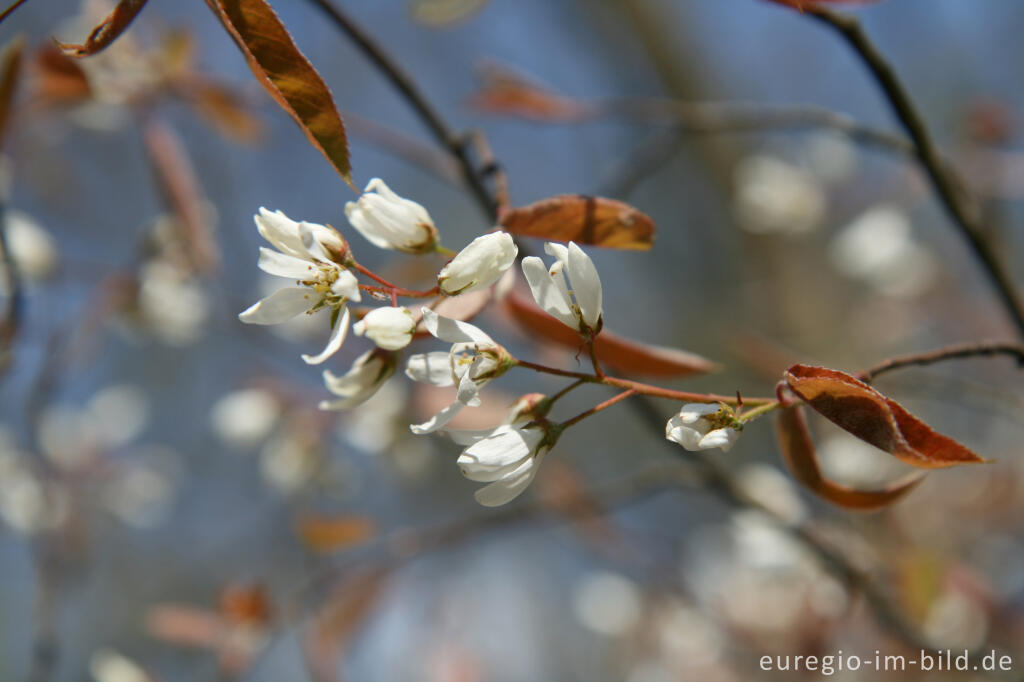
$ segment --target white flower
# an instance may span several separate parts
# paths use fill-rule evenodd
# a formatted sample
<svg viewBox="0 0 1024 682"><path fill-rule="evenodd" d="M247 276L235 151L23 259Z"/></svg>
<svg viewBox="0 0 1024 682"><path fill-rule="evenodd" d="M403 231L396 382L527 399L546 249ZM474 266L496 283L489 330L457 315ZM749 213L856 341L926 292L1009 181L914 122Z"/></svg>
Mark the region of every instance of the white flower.
<svg viewBox="0 0 1024 682"><path fill-rule="evenodd" d="M438 283L443 293L452 296L485 288L497 281L514 263L518 252L518 248L510 235L504 232L493 232L477 238L458 253L439 273Z"/></svg>
<svg viewBox="0 0 1024 682"><path fill-rule="evenodd" d="M474 435L463 441L460 432L451 432L453 439L468 447L461 453L457 461L463 475L473 481L490 483L475 493L476 501L485 506L492 507L506 504L522 493L533 479L544 456L550 448L545 430L541 426L523 427L505 424L498 427L482 437Z"/></svg>
<svg viewBox="0 0 1024 682"><path fill-rule="evenodd" d="M601 325L602 307L602 288L598 273L591 259L573 241L567 246L550 242L545 245L545 252L557 259L550 269L546 268L540 258L534 257L524 258L522 268L534 298L538 305L551 315L585 336L591 336L599 331ZM572 286L571 291L566 281L566 275Z"/></svg>
<svg viewBox="0 0 1024 682"><path fill-rule="evenodd" d="M374 341L377 346L389 350L398 350L408 345L411 341L416 330L417 323L411 311L404 307L384 307L375 309L366 314L360 321L353 325L353 331L360 336L364 335Z"/></svg>
<svg viewBox="0 0 1024 682"><path fill-rule="evenodd" d="M8 210L3 216L6 242L11 258L20 274L32 280L42 279L52 274L56 266L58 257L56 244L52 236L29 215L15 210Z"/></svg>
<svg viewBox="0 0 1024 682"><path fill-rule="evenodd" d="M409 358L405 374L413 380L438 386L458 386L456 400L450 405L425 423L411 426L411 430L417 434L429 433L444 427L463 407L479 405L478 393L485 384L508 369L511 358L504 349L480 329L471 324L443 317L428 308L423 308L423 322L428 331L437 338L453 344L449 352L435 352L415 355Z"/></svg>
<svg viewBox="0 0 1024 682"><path fill-rule="evenodd" d="M277 251L261 246L258 266L266 273L295 280L298 286L283 288L262 299L239 315L240 321L251 324L277 324L285 322L302 313L312 314L322 309L331 309L333 330L326 348L316 356L302 355L303 360L309 364L320 364L340 348L347 333L350 315L345 303L360 300L358 283L354 275L342 265L347 253L347 244L332 228L316 224L292 221L280 211L274 212L261 208L255 220L259 232Z"/></svg>
<svg viewBox="0 0 1024 682"><path fill-rule="evenodd" d="M357 358L348 372L340 377L336 376L329 371L324 371L323 378L327 389L341 399L320 401L319 410L343 410L361 405L374 395L384 382L395 372L396 360L394 354L377 350L370 350Z"/></svg>
<svg viewBox="0 0 1024 682"><path fill-rule="evenodd" d="M437 231L426 209L418 203L401 197L395 193L380 178L373 178L367 185L364 192L356 202L347 202L345 211L350 223L369 241L379 248L394 249L409 253L424 253L433 251L438 243Z"/></svg>
<svg viewBox="0 0 1024 682"><path fill-rule="evenodd" d="M724 451L728 451L739 435L739 431L733 427L734 419L732 415L726 413L720 405L692 403L683 406L679 413L671 418L666 425L666 439L675 442L692 451L720 448Z"/></svg>

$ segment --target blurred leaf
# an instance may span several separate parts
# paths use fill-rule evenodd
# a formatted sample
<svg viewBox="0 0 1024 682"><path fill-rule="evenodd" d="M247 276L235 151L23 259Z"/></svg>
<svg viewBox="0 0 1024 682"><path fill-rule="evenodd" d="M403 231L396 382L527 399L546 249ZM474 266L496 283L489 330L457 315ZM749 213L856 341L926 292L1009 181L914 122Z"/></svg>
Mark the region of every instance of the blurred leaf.
<svg viewBox="0 0 1024 682"><path fill-rule="evenodd" d="M321 516L308 516L300 519L296 525L296 532L307 547L316 552L332 552L365 542L375 535L376 529L373 520L362 516L341 516L337 517Z"/></svg>
<svg viewBox="0 0 1024 682"><path fill-rule="evenodd" d="M785 377L790 389L826 418L859 438L893 455L907 463L920 468L939 468L969 463L978 463L986 461L960 443L936 432L908 412L900 405L853 376L834 370L795 364L787 370Z"/></svg>
<svg viewBox="0 0 1024 682"><path fill-rule="evenodd" d="M412 0L410 8L413 19L417 22L435 28L442 28L467 19L480 10L487 4L487 0Z"/></svg>
<svg viewBox="0 0 1024 682"><path fill-rule="evenodd" d="M481 87L470 99L470 105L479 111L487 114L512 116L546 122L575 122L585 118L590 112L590 108L577 100L555 93L502 65L489 63L480 68L482 79Z"/></svg>
<svg viewBox="0 0 1024 682"><path fill-rule="evenodd" d="M88 98L92 89L87 75L74 59L68 56L54 45L45 45L35 53L33 63L35 75L34 89L40 98L49 102L68 104L75 103Z"/></svg>
<svg viewBox="0 0 1024 682"><path fill-rule="evenodd" d="M183 646L189 646L206 649L217 649L224 636L225 624L219 615L208 610L190 606L170 604L160 604L150 608L146 615L145 628L150 635L163 641Z"/></svg>
<svg viewBox="0 0 1024 682"><path fill-rule="evenodd" d="M269 624L271 620L272 610L269 598L265 588L261 585L229 584L220 594L219 610L225 621L232 624L265 626Z"/></svg>
<svg viewBox="0 0 1024 682"><path fill-rule="evenodd" d="M867 511L881 508L893 503L915 487L924 477L918 477L895 483L884 489L876 491L861 491L827 480L820 469L815 448L801 406L793 406L778 412L776 423L777 434L784 461L795 479L817 495L830 502L846 509Z"/></svg>
<svg viewBox="0 0 1024 682"><path fill-rule="evenodd" d="M320 150L348 184L352 185L350 160L346 132L330 91L320 75L297 47L273 9L263 0L206 0L208 5L215 13L242 51L253 74L275 100L299 125L313 146Z"/></svg>
<svg viewBox="0 0 1024 682"><path fill-rule="evenodd" d="M578 195L560 195L536 202L526 207L508 210L499 220L500 225L507 231L514 234L550 240L619 249L648 250L652 247L655 228L654 223L646 214L623 202L606 198Z"/></svg>
<svg viewBox="0 0 1024 682"><path fill-rule="evenodd" d="M5 138L13 107L13 101L22 70L22 59L24 48L24 41L17 37L5 50L0 65L0 145Z"/></svg>
<svg viewBox="0 0 1024 682"><path fill-rule="evenodd" d="M604 365L626 374L655 377L684 377L707 373L717 369L717 365L699 355L679 350L648 345L622 338L605 329L595 338L595 353ZM505 303L510 315L526 330L548 341L576 350L581 348L581 340L576 332L542 310L530 300L514 292L507 296Z"/></svg>
<svg viewBox="0 0 1024 682"><path fill-rule="evenodd" d="M91 31L84 44L67 44L54 40L58 47L67 55L78 58L94 55L111 45L131 23L146 4L146 0L120 0L111 13Z"/></svg>
<svg viewBox="0 0 1024 682"><path fill-rule="evenodd" d="M177 135L167 126L156 120L152 120L145 126L144 139L147 154L155 173L157 183L181 230L181 237L193 266L201 273L215 268L219 259L205 207L205 201L183 145Z"/></svg>
<svg viewBox="0 0 1024 682"><path fill-rule="evenodd" d="M195 76L188 78L181 89L183 96L204 119L216 130L225 137L241 143L251 143L256 141L263 135L263 125L249 110L244 98L228 86L210 81L200 77Z"/></svg>
<svg viewBox="0 0 1024 682"><path fill-rule="evenodd" d="M770 2L795 8L800 10L818 5L827 5L831 4L842 5L856 5L873 4L881 0L767 0Z"/></svg>

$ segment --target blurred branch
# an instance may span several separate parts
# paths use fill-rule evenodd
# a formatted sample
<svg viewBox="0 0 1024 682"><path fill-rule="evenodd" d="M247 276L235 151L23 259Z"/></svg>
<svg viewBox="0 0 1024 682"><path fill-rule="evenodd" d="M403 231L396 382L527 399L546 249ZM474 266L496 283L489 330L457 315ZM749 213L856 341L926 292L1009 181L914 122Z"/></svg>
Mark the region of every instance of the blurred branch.
<svg viewBox="0 0 1024 682"><path fill-rule="evenodd" d="M5 10L0 14L0 24L10 15L20 7L28 1L26 0L17 0Z"/></svg>
<svg viewBox="0 0 1024 682"><path fill-rule="evenodd" d="M924 366L952 359L958 359L974 357L988 357L1000 355L1013 357L1019 366L1024 366L1024 346L1017 344L998 342L972 343L950 346L927 352L909 354L888 359L858 374L859 378L869 383L878 376L885 373L911 366Z"/></svg>
<svg viewBox="0 0 1024 682"><path fill-rule="evenodd" d="M461 167L463 179L478 203L489 219L497 217L498 204L478 173L469 155L465 138L455 133L430 103L412 79L373 38L330 0L307 0L326 14L338 28L342 30L388 79L415 110L440 145L447 149Z"/></svg>
<svg viewBox="0 0 1024 682"><path fill-rule="evenodd" d="M389 153L420 167L454 185L461 186L463 172L460 163L450 155L440 151L401 131L384 125L377 121L346 110L343 115L347 127L353 134Z"/></svg>
<svg viewBox="0 0 1024 682"><path fill-rule="evenodd" d="M955 172L943 161L924 120L892 67L871 40L855 17L840 14L816 5L803 8L803 13L817 20L837 32L862 60L883 92L894 113L914 143L916 154L942 204L964 237L995 288L1004 307L1021 336L1024 336L1024 309L1013 281L986 240L979 207Z"/></svg>
<svg viewBox="0 0 1024 682"><path fill-rule="evenodd" d="M18 266L11 251L7 231L6 206L0 201L0 261L2 265L7 296L7 303L3 318L0 324L0 373L5 372L10 366L13 355L13 347L17 333L20 328L24 309L24 296L22 282Z"/></svg>

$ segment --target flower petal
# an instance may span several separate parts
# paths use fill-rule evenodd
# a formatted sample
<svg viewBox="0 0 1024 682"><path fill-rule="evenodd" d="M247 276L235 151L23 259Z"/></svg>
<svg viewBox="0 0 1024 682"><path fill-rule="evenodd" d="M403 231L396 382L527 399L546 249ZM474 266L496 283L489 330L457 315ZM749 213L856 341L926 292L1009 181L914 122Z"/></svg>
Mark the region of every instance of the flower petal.
<svg viewBox="0 0 1024 682"><path fill-rule="evenodd" d="M700 442L704 434L691 426L686 424L679 414L675 415L666 423L665 439L675 442L684 448L693 451L699 449Z"/></svg>
<svg viewBox="0 0 1024 682"><path fill-rule="evenodd" d="M410 426L411 431L415 434L421 435L433 432L442 428L448 423L466 406L462 403L456 401L424 423Z"/></svg>
<svg viewBox="0 0 1024 682"><path fill-rule="evenodd" d="M282 253L304 259L307 254L299 234L298 223L290 219L281 211L272 212L263 207L259 207L259 214L254 216L254 221L261 236Z"/></svg>
<svg viewBox="0 0 1024 682"><path fill-rule="evenodd" d="M580 309L584 324L595 330L602 313L602 285L595 265L582 249L574 243L570 241L568 249L567 271L572 284L574 298Z"/></svg>
<svg viewBox="0 0 1024 682"><path fill-rule="evenodd" d="M560 288L539 257L527 257L522 260L522 269L536 303L546 312L573 329L577 329L579 325L571 307L571 302L564 287L564 281Z"/></svg>
<svg viewBox="0 0 1024 682"><path fill-rule="evenodd" d="M258 267L268 274L298 280L310 280L316 277L318 269L311 261L305 260L264 247L260 247L259 253Z"/></svg>
<svg viewBox="0 0 1024 682"><path fill-rule="evenodd" d="M243 323L268 325L282 323L312 308L315 303L316 295L308 289L297 287L287 287L279 290L257 302L238 316Z"/></svg>
<svg viewBox="0 0 1024 682"><path fill-rule="evenodd" d="M424 354L417 354L409 357L405 373L412 380L423 383L427 383L441 387L455 385L451 370L449 353L437 351Z"/></svg>
<svg viewBox="0 0 1024 682"><path fill-rule="evenodd" d="M427 330L438 339L451 343L473 343L479 345L495 345L494 341L485 333L475 326L469 323L455 320L439 315L428 308L422 308L423 322Z"/></svg>
<svg viewBox="0 0 1024 682"><path fill-rule="evenodd" d="M358 282L355 276L348 270L341 270L336 280L331 286L332 293L349 301L357 302L361 301L361 295L358 286Z"/></svg>
<svg viewBox="0 0 1024 682"><path fill-rule="evenodd" d="M710 431L700 439L698 447L702 450L716 448L720 448L724 451L728 451L739 436L739 432L735 429L727 427L716 429Z"/></svg>
<svg viewBox="0 0 1024 682"><path fill-rule="evenodd" d="M526 461L518 468L504 478L489 484L475 492L474 496L478 503L484 506L491 507L501 506L510 502L520 495L531 483L538 470L542 455L537 456Z"/></svg>
<svg viewBox="0 0 1024 682"><path fill-rule="evenodd" d="M327 345L322 352L314 356L304 354L300 357L308 364L314 365L322 363L340 349L346 337L349 325L350 317L350 312L346 306L342 310L342 314L331 333L331 335Z"/></svg>

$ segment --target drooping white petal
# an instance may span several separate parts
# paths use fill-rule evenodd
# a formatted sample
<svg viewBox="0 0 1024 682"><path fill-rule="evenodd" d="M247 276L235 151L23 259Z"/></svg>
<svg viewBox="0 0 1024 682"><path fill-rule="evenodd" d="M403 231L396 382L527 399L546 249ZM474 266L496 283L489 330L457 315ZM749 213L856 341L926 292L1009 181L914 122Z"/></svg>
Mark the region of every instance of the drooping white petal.
<svg viewBox="0 0 1024 682"><path fill-rule="evenodd" d="M456 401L450 405L424 423L410 426L411 431L415 434L421 435L433 432L442 428L450 422L466 405L460 402Z"/></svg>
<svg viewBox="0 0 1024 682"><path fill-rule="evenodd" d="M667 440L675 442L688 450L692 451L699 448L700 441L704 433L696 429L691 425L686 423L684 419L680 414L675 415L667 422L665 435Z"/></svg>
<svg viewBox="0 0 1024 682"><path fill-rule="evenodd" d="M502 232L493 232L476 238L456 255L441 271L438 276L438 283L444 294L453 295L480 290L493 284L512 266L518 253L518 248L509 234Z"/></svg>
<svg viewBox="0 0 1024 682"><path fill-rule="evenodd" d="M468 446L490 436L494 431L493 427L488 429L447 429L443 432L450 437L452 441L459 445Z"/></svg>
<svg viewBox="0 0 1024 682"><path fill-rule="evenodd" d="M492 481L508 473L525 458L532 457L543 437L543 432L539 429L523 429L504 425L498 427L491 435L474 443L465 449L457 461L465 477L477 481Z"/></svg>
<svg viewBox="0 0 1024 682"><path fill-rule="evenodd" d="M318 269L315 264L308 260L305 260L264 247L260 247L259 253L258 267L268 274L298 280L308 280L315 279Z"/></svg>
<svg viewBox="0 0 1024 682"><path fill-rule="evenodd" d="M298 223L290 219L281 211L270 211L260 206L258 215L254 216L254 221L261 236L282 253L303 259L307 257L307 252L303 245L299 232Z"/></svg>
<svg viewBox="0 0 1024 682"><path fill-rule="evenodd" d="M238 316L241 321L248 324L261 324L266 325L282 323L310 309L316 303L316 297L309 289L296 287L287 287L279 290L257 302Z"/></svg>
<svg viewBox="0 0 1024 682"><path fill-rule="evenodd" d="M536 303L546 312L573 329L578 328L578 322L572 310L571 303L563 281L560 287L539 257L528 257L522 260L522 269ZM561 273L556 276L561 278Z"/></svg>
<svg viewBox="0 0 1024 682"><path fill-rule="evenodd" d="M690 403L683 406L678 414L684 424L693 424L707 415L714 414L720 411L720 406L712 403Z"/></svg>
<svg viewBox="0 0 1024 682"><path fill-rule="evenodd" d="M538 470L542 455L537 456L526 460L516 469L503 478L493 482L475 492L474 496L479 504L489 507L496 507L509 503L525 491L535 476Z"/></svg>
<svg viewBox="0 0 1024 682"><path fill-rule="evenodd" d="M373 396L384 381L394 372L395 362L374 351L368 351L356 359L348 372L340 377L328 371L324 370L323 377L326 388L332 393L342 398L342 400L324 401L320 402L320 409L343 410L358 406Z"/></svg>
<svg viewBox="0 0 1024 682"><path fill-rule="evenodd" d="M405 372L406 376L415 381L442 387L450 386L454 384L450 362L450 353L437 351L424 354L418 354L411 356L408 360Z"/></svg>
<svg viewBox="0 0 1024 682"><path fill-rule="evenodd" d="M483 360L483 356L477 355L473 359L471 365L463 372L459 382L457 393L457 400L467 405L478 400L477 396L481 387L481 383L475 380L473 371Z"/></svg>
<svg viewBox="0 0 1024 682"><path fill-rule="evenodd" d="M349 326L350 316L350 312L346 306L332 331L327 345L322 352L314 356L304 354L300 357L308 364L314 365L322 363L339 350L345 340Z"/></svg>
<svg viewBox="0 0 1024 682"><path fill-rule="evenodd" d="M470 323L455 320L439 315L428 308L422 308L423 322L428 331L438 339L451 343L472 343L482 346L495 345L494 341L484 332Z"/></svg>
<svg viewBox="0 0 1024 682"><path fill-rule="evenodd" d="M602 287L596 267L590 258L575 243L570 242L568 249L567 271L572 284L573 292L576 302L580 309L584 324L595 330L602 313Z"/></svg>
<svg viewBox="0 0 1024 682"><path fill-rule="evenodd" d="M361 301L361 296L356 277L348 270L341 270L335 282L331 286L332 293L350 301L357 302Z"/></svg>

